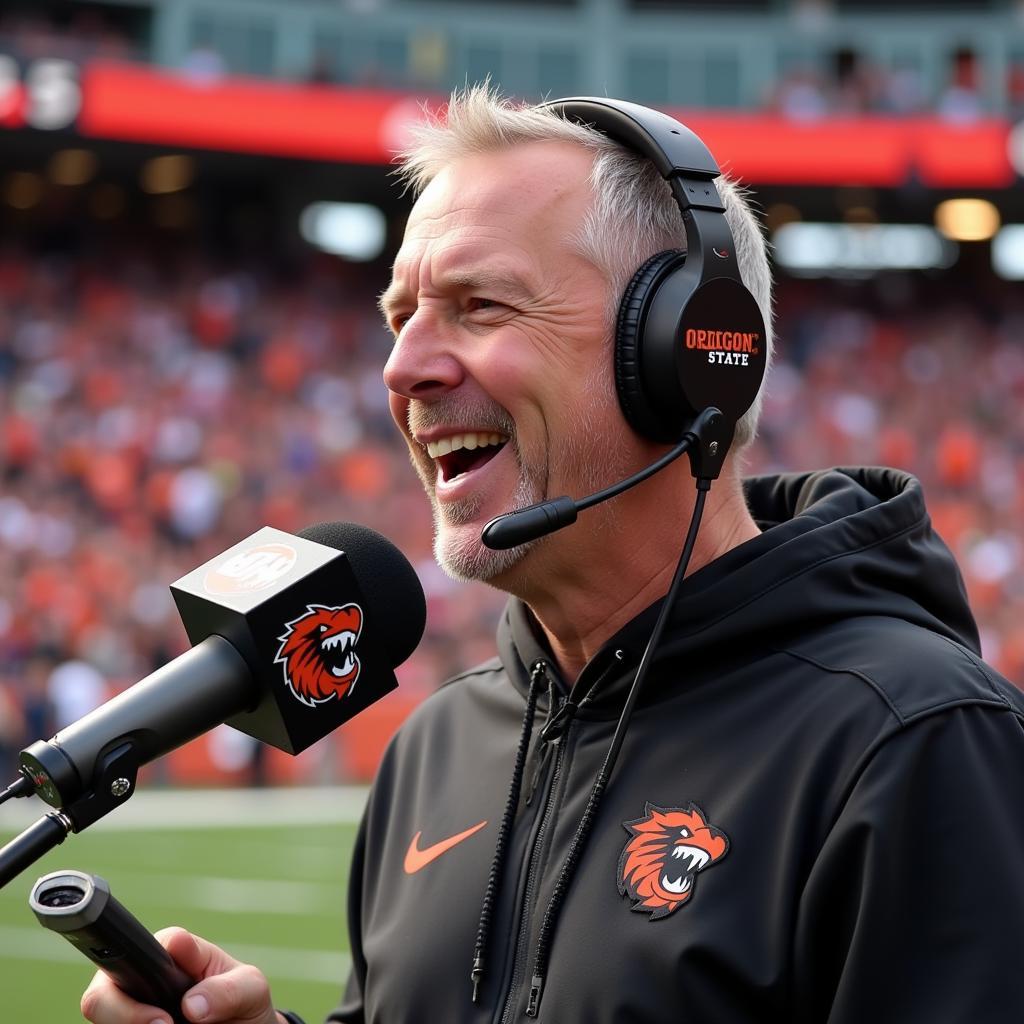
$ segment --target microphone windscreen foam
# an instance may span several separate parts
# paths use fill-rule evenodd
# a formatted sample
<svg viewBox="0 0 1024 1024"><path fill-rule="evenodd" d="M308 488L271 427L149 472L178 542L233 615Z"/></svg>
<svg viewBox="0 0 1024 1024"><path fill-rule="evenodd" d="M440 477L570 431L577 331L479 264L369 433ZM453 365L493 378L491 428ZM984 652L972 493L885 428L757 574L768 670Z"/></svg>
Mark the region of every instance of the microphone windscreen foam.
<svg viewBox="0 0 1024 1024"><path fill-rule="evenodd" d="M411 564L396 546L376 531L362 525L346 522L326 522L312 525L299 532L298 536L343 552L349 561L368 608L376 616L389 622L386 641L387 653L392 669L405 661L417 647L425 628L426 604L421 584Z"/></svg>

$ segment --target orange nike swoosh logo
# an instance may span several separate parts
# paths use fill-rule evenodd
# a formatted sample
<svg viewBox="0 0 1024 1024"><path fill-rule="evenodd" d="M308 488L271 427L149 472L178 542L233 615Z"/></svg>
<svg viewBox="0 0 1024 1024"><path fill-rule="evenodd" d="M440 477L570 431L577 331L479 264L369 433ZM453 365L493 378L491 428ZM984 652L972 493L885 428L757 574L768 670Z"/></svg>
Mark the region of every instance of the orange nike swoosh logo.
<svg viewBox="0 0 1024 1024"><path fill-rule="evenodd" d="M488 822L484 820L466 830L423 849L419 849L419 841L423 832L417 832L413 838L407 851L404 862L404 869L407 874L412 874L417 872L437 858L445 853L486 826Z"/></svg>

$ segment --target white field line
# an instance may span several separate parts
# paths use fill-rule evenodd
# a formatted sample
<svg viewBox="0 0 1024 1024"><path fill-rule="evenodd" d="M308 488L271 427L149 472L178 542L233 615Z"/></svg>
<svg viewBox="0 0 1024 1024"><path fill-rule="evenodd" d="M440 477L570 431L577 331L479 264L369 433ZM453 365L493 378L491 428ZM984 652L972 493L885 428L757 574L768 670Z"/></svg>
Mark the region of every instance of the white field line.
<svg viewBox="0 0 1024 1024"><path fill-rule="evenodd" d="M360 786L331 786L292 788L193 790L144 790L129 798L126 804L92 826L91 831L148 830L163 828L184 829L202 829L208 827L263 827L332 824L353 824L358 822L366 802L367 788ZM21 830L53 809L34 796L6 803L0 810L0 830Z"/></svg>
<svg viewBox="0 0 1024 1024"><path fill-rule="evenodd" d="M344 916L344 887L341 882L312 882L277 880L252 880L215 876L155 874L119 869L116 873L119 889L128 881L136 891L141 887L147 890L147 900L159 906L190 906L225 912L244 913L296 914L337 917Z"/></svg>
<svg viewBox="0 0 1024 1024"><path fill-rule="evenodd" d="M348 973L351 960L349 954L340 952L309 951L245 944L231 945L230 954L241 961L255 964L270 978L323 982L337 985L340 992ZM0 925L0 960L27 960L58 964L73 963L81 965L87 973L91 968L87 959L59 936L39 928L33 929Z"/></svg>

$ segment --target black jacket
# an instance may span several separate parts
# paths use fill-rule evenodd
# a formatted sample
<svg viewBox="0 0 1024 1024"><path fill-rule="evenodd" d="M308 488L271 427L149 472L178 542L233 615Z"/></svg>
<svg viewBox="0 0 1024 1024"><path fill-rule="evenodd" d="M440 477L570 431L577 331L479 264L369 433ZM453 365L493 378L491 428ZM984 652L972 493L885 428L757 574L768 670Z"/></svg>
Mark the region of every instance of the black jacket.
<svg viewBox="0 0 1024 1024"><path fill-rule="evenodd" d="M833 1024L1020 1024L1024 1012L1024 699L979 659L977 634L952 557L931 529L917 480L890 469L846 469L749 481L747 500L764 532L686 580L625 739L622 752L555 924L539 1020L557 1024L829 1022ZM511 600L499 629L500 658L454 679L420 707L393 741L380 768L360 831L352 868L349 917L354 966L345 997L330 1021L383 1024L523 1021L540 925L656 613L650 608L608 643L585 668L572 694L593 693L556 738L540 739L540 723L570 694L551 666L544 670L554 685L539 701L508 858L496 897L479 1004L471 1003L470 972L481 907L517 745L532 665L550 660L523 605Z"/></svg>

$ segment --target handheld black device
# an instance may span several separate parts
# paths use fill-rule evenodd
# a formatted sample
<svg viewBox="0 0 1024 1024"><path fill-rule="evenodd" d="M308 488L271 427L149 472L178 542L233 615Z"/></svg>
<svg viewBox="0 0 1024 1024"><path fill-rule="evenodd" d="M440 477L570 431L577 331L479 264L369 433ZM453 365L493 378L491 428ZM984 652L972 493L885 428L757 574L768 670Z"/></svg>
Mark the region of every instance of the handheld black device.
<svg viewBox="0 0 1024 1024"><path fill-rule="evenodd" d="M194 983L153 936L112 894L106 881L97 876L74 870L61 870L46 875L37 880L30 894L30 906L43 927L63 935L74 947L113 979L119 988L138 1002L155 1006L169 1013L176 1024L188 1024L180 1009L181 997Z"/></svg>

